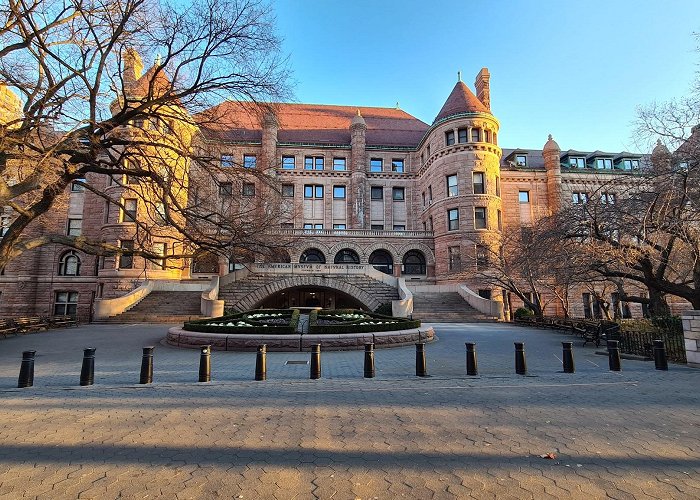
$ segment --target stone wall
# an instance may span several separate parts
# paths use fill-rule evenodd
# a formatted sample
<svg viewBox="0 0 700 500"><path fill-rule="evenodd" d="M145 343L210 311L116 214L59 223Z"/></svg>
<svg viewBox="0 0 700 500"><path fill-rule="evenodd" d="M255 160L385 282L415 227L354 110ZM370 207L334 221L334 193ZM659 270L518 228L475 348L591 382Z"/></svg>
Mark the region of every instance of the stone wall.
<svg viewBox="0 0 700 500"><path fill-rule="evenodd" d="M682 317L687 361L688 366L696 368L700 368L700 310L689 310L684 312Z"/></svg>

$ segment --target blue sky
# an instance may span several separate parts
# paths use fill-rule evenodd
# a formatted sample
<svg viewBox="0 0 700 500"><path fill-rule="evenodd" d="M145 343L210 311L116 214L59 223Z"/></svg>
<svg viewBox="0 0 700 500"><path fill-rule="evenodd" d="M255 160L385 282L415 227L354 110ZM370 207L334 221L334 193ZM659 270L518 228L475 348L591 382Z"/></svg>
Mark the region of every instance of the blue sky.
<svg viewBox="0 0 700 500"><path fill-rule="evenodd" d="M474 78L482 66L490 68L492 110L501 123L499 142L502 147L541 148L551 132L562 149L618 151L639 149L633 138L633 122L637 105L688 95L700 63L699 41L692 34L700 31L700 0L647 1L541 1L455 0L449 1L329 0L274 0L279 35L284 39L283 49L289 56L297 102L394 107L398 100L402 109L430 124L456 82L458 69L472 90Z"/></svg>

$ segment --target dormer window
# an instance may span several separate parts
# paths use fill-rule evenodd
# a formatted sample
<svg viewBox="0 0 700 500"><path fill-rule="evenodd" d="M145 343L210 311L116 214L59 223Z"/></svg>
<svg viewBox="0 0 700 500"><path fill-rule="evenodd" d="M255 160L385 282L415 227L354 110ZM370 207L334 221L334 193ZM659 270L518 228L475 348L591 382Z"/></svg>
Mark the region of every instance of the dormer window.
<svg viewBox="0 0 700 500"><path fill-rule="evenodd" d="M597 158L596 161L595 166L596 164L596 169L605 170L612 170L612 159L608 158Z"/></svg>
<svg viewBox="0 0 700 500"><path fill-rule="evenodd" d="M519 167L523 167L527 166L527 156L525 155L516 155L516 165Z"/></svg>
<svg viewBox="0 0 700 500"><path fill-rule="evenodd" d="M638 170L639 168L639 160L635 159L626 159L622 161L622 166L624 170Z"/></svg>
<svg viewBox="0 0 700 500"><path fill-rule="evenodd" d="M572 168L585 168L585 158L579 157L570 157L569 160L569 167Z"/></svg>

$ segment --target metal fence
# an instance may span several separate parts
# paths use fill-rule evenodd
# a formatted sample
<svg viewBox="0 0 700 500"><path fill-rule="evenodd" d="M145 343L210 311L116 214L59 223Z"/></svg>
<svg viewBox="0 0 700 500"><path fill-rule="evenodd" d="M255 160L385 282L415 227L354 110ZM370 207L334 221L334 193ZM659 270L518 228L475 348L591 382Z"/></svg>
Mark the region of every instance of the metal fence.
<svg viewBox="0 0 700 500"><path fill-rule="evenodd" d="M649 357L653 357L653 340L663 340L665 345L668 359L670 361L681 363L687 363L683 333L660 333L636 331L621 331L619 338L621 352L631 354Z"/></svg>

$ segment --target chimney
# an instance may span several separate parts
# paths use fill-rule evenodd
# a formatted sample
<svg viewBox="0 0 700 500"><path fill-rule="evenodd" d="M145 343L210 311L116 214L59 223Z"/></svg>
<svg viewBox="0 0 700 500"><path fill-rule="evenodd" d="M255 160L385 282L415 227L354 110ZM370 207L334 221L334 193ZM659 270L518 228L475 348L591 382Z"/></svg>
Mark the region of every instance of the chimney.
<svg viewBox="0 0 700 500"><path fill-rule="evenodd" d="M475 87L477 94L477 98L490 110L490 74L487 68L482 68L476 77L475 83Z"/></svg>
<svg viewBox="0 0 700 500"><path fill-rule="evenodd" d="M123 78L124 86L128 87L138 80L142 75L144 66L141 57L135 49L131 48L127 48L124 52L122 57L123 59Z"/></svg>

